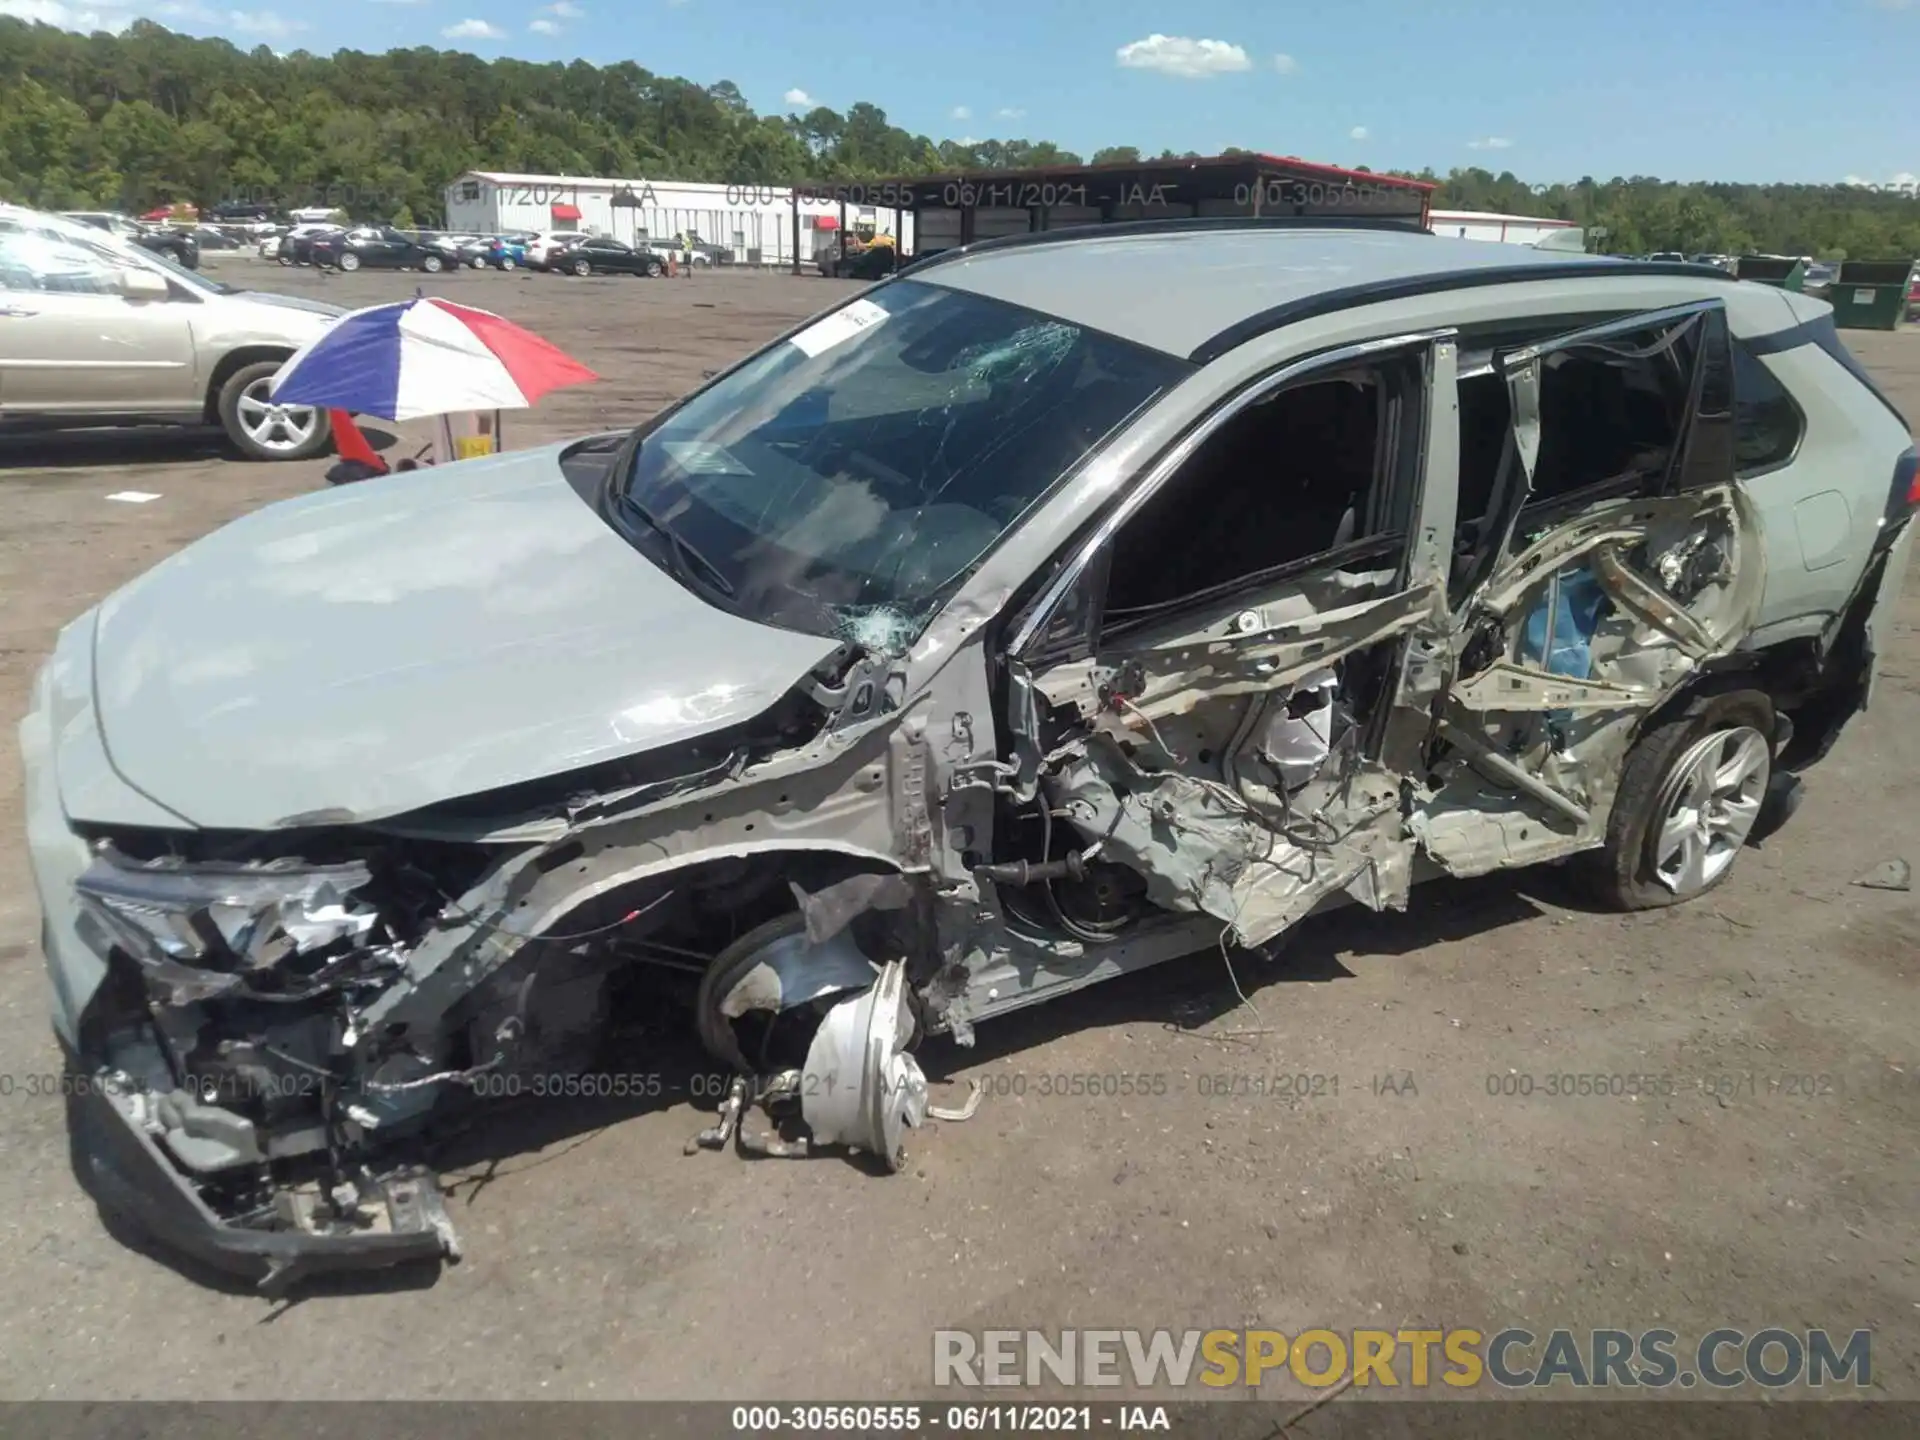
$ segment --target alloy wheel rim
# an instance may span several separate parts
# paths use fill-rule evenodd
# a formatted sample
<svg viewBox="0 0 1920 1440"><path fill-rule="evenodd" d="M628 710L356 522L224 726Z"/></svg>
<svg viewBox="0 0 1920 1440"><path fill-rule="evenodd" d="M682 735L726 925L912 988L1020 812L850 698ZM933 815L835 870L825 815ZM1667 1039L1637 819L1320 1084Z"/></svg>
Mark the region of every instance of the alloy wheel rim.
<svg viewBox="0 0 1920 1440"><path fill-rule="evenodd" d="M1738 727L1714 732L1693 745L1681 758L1664 790L1659 823L1652 837L1654 877L1670 891L1681 898L1702 892L1727 873L1754 827L1770 780L1771 754L1767 739L1753 727Z"/></svg>
<svg viewBox="0 0 1920 1440"><path fill-rule="evenodd" d="M250 440L264 450L281 453L297 450L312 439L318 422L318 412L310 407L275 404L269 393L271 377L262 377L246 387L240 396L237 407L239 424Z"/></svg>

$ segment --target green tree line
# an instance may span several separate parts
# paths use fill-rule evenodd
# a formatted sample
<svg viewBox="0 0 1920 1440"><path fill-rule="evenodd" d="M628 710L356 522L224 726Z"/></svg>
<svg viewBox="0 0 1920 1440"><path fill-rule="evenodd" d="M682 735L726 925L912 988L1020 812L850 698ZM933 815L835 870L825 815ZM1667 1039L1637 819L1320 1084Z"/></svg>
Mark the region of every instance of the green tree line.
<svg viewBox="0 0 1920 1440"><path fill-rule="evenodd" d="M0 16L0 196L43 207L145 209L175 201L337 205L359 218L430 224L440 214L446 182L467 169L782 184L1080 163L1081 157L1043 140L989 140L967 145L909 133L870 103L782 116L756 114L735 85L655 75L637 64L536 63L420 47L377 54L244 51L223 40L186 37L144 20L120 34L80 34ZM1598 247L1613 251L1772 252L1855 258L1920 254L1920 200L1913 195L1840 186L1679 183L1638 176L1535 187L1506 172L1394 172L1436 182L1435 206L1559 217L1599 230ZM1198 157L1112 146L1088 157L1095 163Z"/></svg>

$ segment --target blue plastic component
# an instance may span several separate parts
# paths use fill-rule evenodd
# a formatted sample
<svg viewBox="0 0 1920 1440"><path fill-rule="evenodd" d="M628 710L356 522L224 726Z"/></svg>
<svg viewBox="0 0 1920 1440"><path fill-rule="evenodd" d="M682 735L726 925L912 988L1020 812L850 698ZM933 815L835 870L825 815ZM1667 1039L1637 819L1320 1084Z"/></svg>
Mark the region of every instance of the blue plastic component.
<svg viewBox="0 0 1920 1440"><path fill-rule="evenodd" d="M1592 668L1591 641L1609 601L1593 572L1583 568L1561 572L1557 587L1551 586L1527 618L1521 654L1522 662L1542 666L1550 673L1580 679L1590 678ZM1548 616L1553 615L1551 648L1548 654Z"/></svg>

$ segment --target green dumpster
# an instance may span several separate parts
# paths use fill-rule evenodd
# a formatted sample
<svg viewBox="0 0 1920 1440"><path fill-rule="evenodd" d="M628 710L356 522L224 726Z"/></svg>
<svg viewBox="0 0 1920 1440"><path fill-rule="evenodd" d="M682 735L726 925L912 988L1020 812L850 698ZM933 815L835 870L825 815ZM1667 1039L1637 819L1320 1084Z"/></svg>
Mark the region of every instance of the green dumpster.
<svg viewBox="0 0 1920 1440"><path fill-rule="evenodd" d="M1892 331L1899 328L1905 318L1909 291L1916 263L1913 259L1876 261L1851 261L1843 263L1828 298L1833 307L1836 326L1846 328Z"/></svg>
<svg viewBox="0 0 1920 1440"><path fill-rule="evenodd" d="M1803 292L1805 277L1805 265L1801 259L1794 257L1755 255L1741 255L1736 262L1736 276L1743 281L1752 281L1795 292Z"/></svg>

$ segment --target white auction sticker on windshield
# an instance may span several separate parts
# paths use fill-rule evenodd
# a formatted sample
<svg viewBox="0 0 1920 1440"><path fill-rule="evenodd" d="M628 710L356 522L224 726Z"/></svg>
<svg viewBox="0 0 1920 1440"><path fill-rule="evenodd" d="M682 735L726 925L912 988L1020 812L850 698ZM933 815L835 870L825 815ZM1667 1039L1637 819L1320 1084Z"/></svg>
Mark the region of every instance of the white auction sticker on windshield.
<svg viewBox="0 0 1920 1440"><path fill-rule="evenodd" d="M791 343L810 358L815 357L888 319L889 311L869 300L859 299L790 337Z"/></svg>

